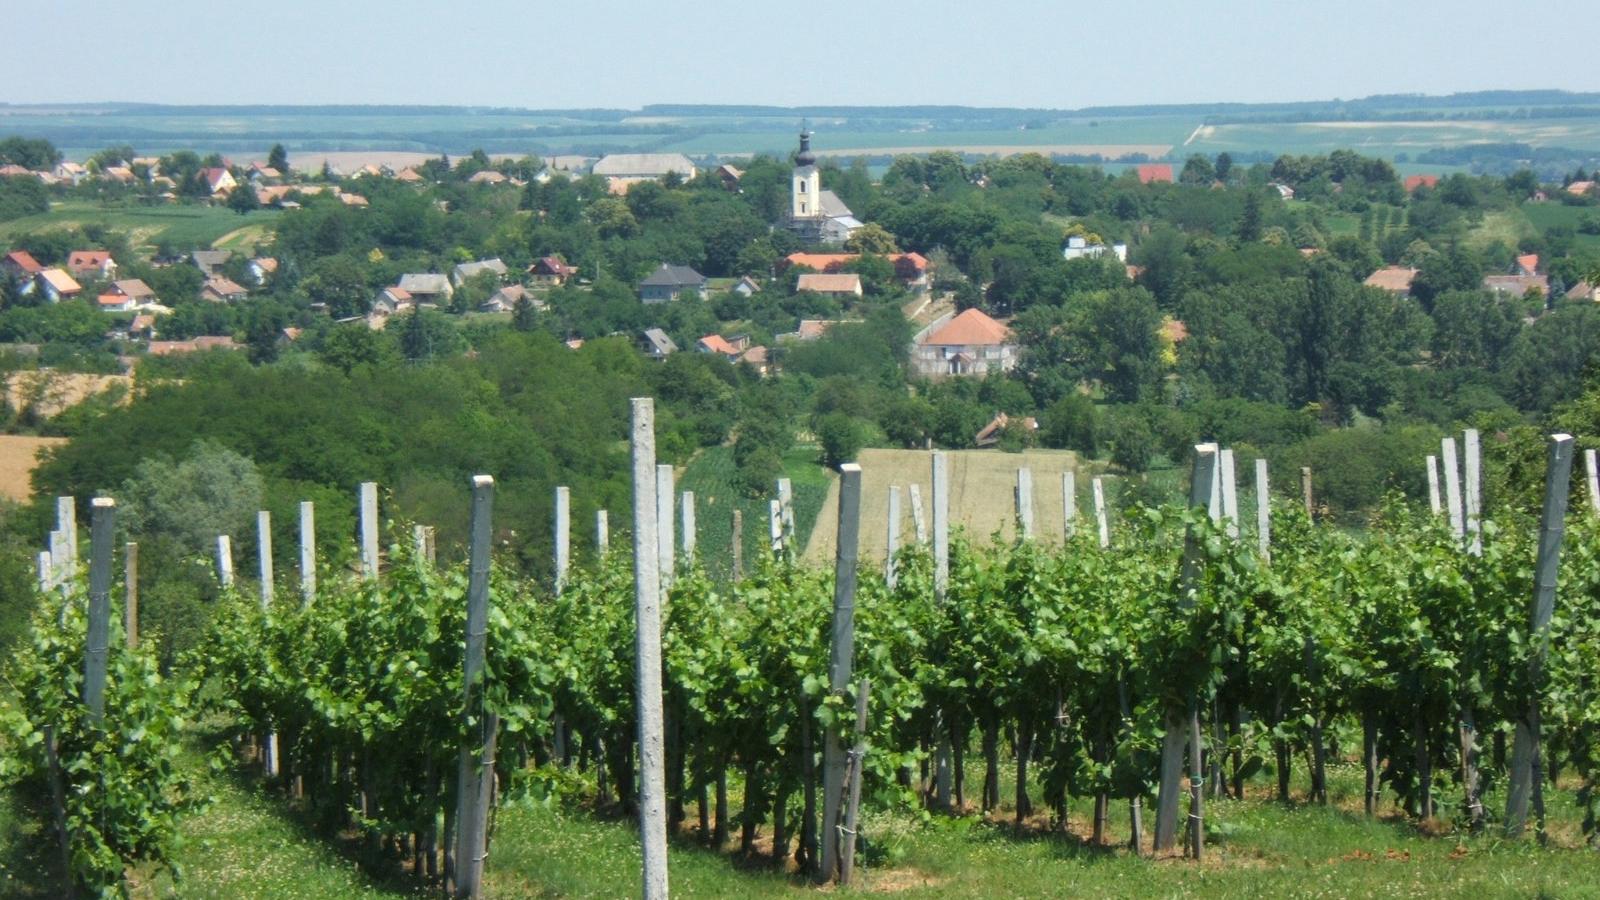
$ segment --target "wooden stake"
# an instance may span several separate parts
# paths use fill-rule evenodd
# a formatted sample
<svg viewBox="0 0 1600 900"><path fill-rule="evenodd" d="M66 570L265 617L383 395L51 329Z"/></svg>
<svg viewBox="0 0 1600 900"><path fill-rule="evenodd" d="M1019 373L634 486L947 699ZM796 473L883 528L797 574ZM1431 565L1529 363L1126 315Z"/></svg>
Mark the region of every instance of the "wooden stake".
<svg viewBox="0 0 1600 900"><path fill-rule="evenodd" d="M1426 460L1427 478L1429 497L1430 511L1435 515L1441 514L1442 508L1438 468L1438 457L1434 455L1427 455Z"/></svg>
<svg viewBox="0 0 1600 900"><path fill-rule="evenodd" d="M1095 477L1092 481L1092 491L1098 530L1099 544L1102 549L1108 548L1110 543L1109 521L1104 489L1103 478Z"/></svg>
<svg viewBox="0 0 1600 900"><path fill-rule="evenodd" d="M852 880L858 832L861 785L864 778L864 760L867 750L867 710L870 693L871 679L863 678L857 686L857 696L855 734L856 742L848 761L846 776L848 787L844 825L840 837L840 884L847 887Z"/></svg>
<svg viewBox="0 0 1600 900"><path fill-rule="evenodd" d="M497 718L483 709L481 676L486 656L494 478L479 474L472 479L471 534L463 679L465 729L467 736L459 755L456 830L455 881L459 897L481 898L483 861L486 855L487 814L492 798Z"/></svg>
<svg viewBox="0 0 1600 900"><path fill-rule="evenodd" d="M885 577L888 588L893 590L897 582L896 559L900 545L901 511L900 488L897 484L889 487L885 564Z"/></svg>
<svg viewBox="0 0 1600 900"><path fill-rule="evenodd" d="M1016 470L1015 505L1020 539L1029 541L1034 537L1033 496L1031 472L1026 466Z"/></svg>
<svg viewBox="0 0 1600 900"><path fill-rule="evenodd" d="M300 516L299 522L300 554L300 587L303 604L308 605L314 600L316 592L316 552L314 514L314 504L310 501L302 501L299 506Z"/></svg>
<svg viewBox="0 0 1600 900"><path fill-rule="evenodd" d="M1461 482L1457 459L1456 444L1454 438L1446 437L1441 442L1441 455L1445 480L1446 507L1452 533L1458 535L1465 534L1465 519L1460 488Z"/></svg>
<svg viewBox="0 0 1600 900"><path fill-rule="evenodd" d="M651 398L632 399L632 454L634 493L634 544L636 635L636 707L638 711L639 811L642 852L642 894L646 900L664 900L668 895L665 774L661 674L661 616L660 541L657 531L660 515L656 493L659 486L655 461L654 404Z"/></svg>
<svg viewBox="0 0 1600 900"><path fill-rule="evenodd" d="M138 543L128 541L125 545L125 596L124 619L126 645L128 649L136 649L138 645L138 604L139 600L138 589Z"/></svg>
<svg viewBox="0 0 1600 900"><path fill-rule="evenodd" d="M360 486L358 498L359 502L362 578L375 582L379 576L379 547L377 486L375 482L363 482Z"/></svg>
<svg viewBox="0 0 1600 900"><path fill-rule="evenodd" d="M1547 457L1546 487L1536 562L1536 588L1530 611L1530 640L1533 651L1529 658L1530 684L1525 713L1516 721L1504 831L1508 837L1519 837L1525 827L1530 798L1538 798L1542 790L1541 743L1541 697L1544 687L1543 671L1549 643L1549 627L1554 609L1574 444L1570 434L1551 434ZM1539 808L1537 827L1542 838L1544 829L1543 810Z"/></svg>
<svg viewBox="0 0 1600 900"><path fill-rule="evenodd" d="M111 577L115 514L115 501L107 497L96 497L91 502L91 553L89 597L83 697L91 724L98 729L103 721L108 657Z"/></svg>
<svg viewBox="0 0 1600 900"><path fill-rule="evenodd" d="M862 472L858 464L846 463L840 466L840 479L830 671L830 693L840 699L846 694L853 678L854 606L859 545L860 505ZM839 721L837 716L827 729L824 752L824 805L821 832L821 866L817 881L827 881L840 874L841 812L846 762Z"/></svg>

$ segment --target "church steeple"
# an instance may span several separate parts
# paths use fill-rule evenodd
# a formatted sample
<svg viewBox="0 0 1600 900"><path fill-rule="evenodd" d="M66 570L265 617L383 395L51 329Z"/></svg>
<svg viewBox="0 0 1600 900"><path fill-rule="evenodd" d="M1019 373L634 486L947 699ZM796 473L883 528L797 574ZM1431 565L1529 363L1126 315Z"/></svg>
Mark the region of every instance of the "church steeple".
<svg viewBox="0 0 1600 900"><path fill-rule="evenodd" d="M815 165L816 159L810 148L810 141L812 134L809 129L808 123L803 122L799 136L799 151L796 157L796 166L808 166Z"/></svg>

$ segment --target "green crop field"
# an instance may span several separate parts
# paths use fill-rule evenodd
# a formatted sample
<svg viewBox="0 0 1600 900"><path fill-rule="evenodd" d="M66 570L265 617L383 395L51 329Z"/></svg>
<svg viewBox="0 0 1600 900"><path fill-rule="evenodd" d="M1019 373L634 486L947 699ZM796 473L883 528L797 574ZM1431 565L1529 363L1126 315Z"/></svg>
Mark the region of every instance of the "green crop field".
<svg viewBox="0 0 1600 900"><path fill-rule="evenodd" d="M1581 207L1567 206L1557 202L1545 202L1543 203L1525 203L1520 208L1522 213L1532 225L1541 231L1557 226L1564 226L1576 229L1586 219L1600 220L1600 207ZM1576 242L1578 246L1600 251L1600 234L1588 234L1578 231L1576 235Z"/></svg>
<svg viewBox="0 0 1600 900"><path fill-rule="evenodd" d="M732 510L740 509L743 521L742 551L747 572L768 548L768 501L776 496L776 485L769 496L752 497L738 485L731 447L718 447L705 450L696 456L679 477L678 490L695 492L697 550L708 571L721 578L732 570ZM830 473L818 464L818 451L814 448L801 447L790 450L784 457L785 474L791 479L797 541L803 548L815 524L831 482Z"/></svg>
<svg viewBox="0 0 1600 900"><path fill-rule="evenodd" d="M226 245L232 249L243 249L266 235L266 226L282 213L275 210L259 210L241 215L225 207L173 206L140 207L136 206L106 207L84 202L55 203L49 212L0 223L0 240L16 235L93 224L99 224L126 233L136 247L151 249L164 240L179 249L211 246L227 235Z"/></svg>

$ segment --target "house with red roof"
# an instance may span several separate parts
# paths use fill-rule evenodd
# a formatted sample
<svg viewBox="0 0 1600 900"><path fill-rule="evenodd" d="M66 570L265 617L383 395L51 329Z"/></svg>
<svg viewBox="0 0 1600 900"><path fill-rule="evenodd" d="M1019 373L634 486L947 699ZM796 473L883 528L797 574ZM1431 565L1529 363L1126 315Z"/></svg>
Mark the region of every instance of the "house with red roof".
<svg viewBox="0 0 1600 900"><path fill-rule="evenodd" d="M220 194L224 195L236 188L238 184L236 180L226 168L218 167L211 167L200 170L199 175L203 180L209 193L214 196Z"/></svg>
<svg viewBox="0 0 1600 900"><path fill-rule="evenodd" d="M953 316L947 314L931 324L915 337L912 364L918 374L931 379L954 377L984 377L991 373L1009 371L1018 363L1019 347L1006 326L976 308L972 308Z"/></svg>
<svg viewBox="0 0 1600 900"><path fill-rule="evenodd" d="M43 267L31 254L24 250L17 250L6 254L0 261L0 271L15 281L30 279L41 271Z"/></svg>
<svg viewBox="0 0 1600 900"><path fill-rule="evenodd" d="M1137 165L1135 169L1137 176L1142 184L1149 184L1158 182L1171 183L1175 181L1172 165L1167 163L1147 163Z"/></svg>
<svg viewBox="0 0 1600 900"><path fill-rule="evenodd" d="M569 265L558 255L540 257L524 271L528 281L535 286L555 287L560 285L577 273L577 268Z"/></svg>
<svg viewBox="0 0 1600 900"><path fill-rule="evenodd" d="M74 277L98 280L114 279L117 265L107 250L79 250L70 252L67 263L67 269Z"/></svg>
<svg viewBox="0 0 1600 900"><path fill-rule="evenodd" d="M1437 188L1440 178L1437 174L1420 174L1406 177L1403 183L1404 190L1409 194L1420 188L1425 187L1431 189Z"/></svg>
<svg viewBox="0 0 1600 900"><path fill-rule="evenodd" d="M926 257L914 252L889 254L883 256L894 267L896 278L907 288L918 293L926 292L931 283L929 276L930 264ZM831 274L841 272L845 266L859 258L861 254L851 253L810 253L799 252L788 255L778 266L780 272L792 266L803 266L820 273Z"/></svg>
<svg viewBox="0 0 1600 900"><path fill-rule="evenodd" d="M1538 274L1540 259L1539 254L1523 254L1516 257L1515 270L1513 274L1525 276L1533 276Z"/></svg>

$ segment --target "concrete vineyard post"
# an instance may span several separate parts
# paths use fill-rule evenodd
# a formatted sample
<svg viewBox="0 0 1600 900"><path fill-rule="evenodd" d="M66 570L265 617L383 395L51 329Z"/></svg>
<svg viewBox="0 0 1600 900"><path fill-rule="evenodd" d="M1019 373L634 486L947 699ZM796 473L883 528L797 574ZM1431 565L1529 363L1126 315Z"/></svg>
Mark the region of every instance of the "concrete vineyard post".
<svg viewBox="0 0 1600 900"><path fill-rule="evenodd" d="M37 555L38 579L38 588L41 593L49 591L53 586L53 565L51 551L40 551Z"/></svg>
<svg viewBox="0 0 1600 900"><path fill-rule="evenodd" d="M221 586L225 589L231 588L233 584L233 562L231 548L231 538L227 535L219 535L216 540L216 562L218 579Z"/></svg>
<svg viewBox="0 0 1600 900"><path fill-rule="evenodd" d="M743 526L742 511L735 509L732 513L731 536L732 565L731 574L732 580L736 582L743 578Z"/></svg>
<svg viewBox="0 0 1600 900"><path fill-rule="evenodd" d="M1432 514L1437 515L1442 511L1442 507L1438 469L1438 457L1430 454L1426 458L1426 474L1428 486L1430 510Z"/></svg>
<svg viewBox="0 0 1600 900"><path fill-rule="evenodd" d="M659 589L664 600L674 578L676 546L673 520L675 491L673 467L667 464L657 464L656 469L656 532L658 544L658 573Z"/></svg>
<svg viewBox="0 0 1600 900"><path fill-rule="evenodd" d="M555 490L554 513L555 590L559 597L567 581L570 567L570 489L566 486L557 486Z"/></svg>
<svg viewBox="0 0 1600 900"><path fill-rule="evenodd" d="M910 499L913 522L913 527L916 541L919 546L926 546L928 542L927 524L920 485L916 483L911 483L908 488Z"/></svg>
<svg viewBox="0 0 1600 900"><path fill-rule="evenodd" d="M274 582L270 512L263 510L257 512L258 548L258 575L261 603L264 610L270 606L274 590Z"/></svg>
<svg viewBox="0 0 1600 900"><path fill-rule="evenodd" d="M1301 467L1301 481L1303 501L1306 513L1309 518L1315 520L1315 508L1313 492L1312 471L1310 467Z"/></svg>
<svg viewBox="0 0 1600 900"><path fill-rule="evenodd" d="M780 500L772 499L768 501L768 527L771 552L774 557L781 557L783 553L782 517Z"/></svg>
<svg viewBox="0 0 1600 900"><path fill-rule="evenodd" d="M463 714L467 735L459 755L455 861L455 885L459 897L480 898L483 863L486 852L487 813L492 796L497 717L483 710L481 680L486 657L494 479L486 474L472 478L472 495L465 651L463 662Z"/></svg>
<svg viewBox="0 0 1600 900"><path fill-rule="evenodd" d="M932 504L933 550L935 569L935 595L940 604L944 601L948 587L949 569L949 456L943 452L935 452L932 457L931 476L933 497Z"/></svg>
<svg viewBox="0 0 1600 900"><path fill-rule="evenodd" d="M846 463L840 466L840 476L830 668L830 692L833 697L844 697L853 679L854 609L859 545L860 507L862 473L859 464ZM846 761L841 732L841 717L836 716L827 729L824 748L823 815L821 830L821 864L817 880L826 881L837 876L840 870L841 818Z"/></svg>
<svg viewBox="0 0 1600 900"><path fill-rule="evenodd" d="M777 479L777 489L781 512L781 520L784 548L792 553L796 527L793 506L793 493L791 480L786 477Z"/></svg>
<svg viewBox="0 0 1600 900"><path fill-rule="evenodd" d="M1517 837L1524 831L1531 798L1538 820L1536 824L1541 837L1545 834L1542 798L1541 695L1543 688L1543 670L1549 642L1549 626L1554 610L1574 445L1572 435L1552 434L1548 448L1546 482L1535 570L1536 578L1530 613L1529 689L1525 711L1515 723L1514 743L1510 766L1505 832L1508 837Z"/></svg>
<svg viewBox="0 0 1600 900"><path fill-rule="evenodd" d="M64 538L63 553L58 557L65 577L68 581L77 577L79 554L75 499L70 496L57 497L57 519L58 527Z"/></svg>
<svg viewBox="0 0 1600 900"><path fill-rule="evenodd" d="M901 510L900 489L898 485L890 485L888 499L888 517L886 539L885 578L888 587L892 590L896 584L896 557L900 544Z"/></svg>
<svg viewBox="0 0 1600 900"><path fill-rule="evenodd" d="M425 563L427 556L427 547L428 539L426 526L418 524L413 526L412 532L413 542L412 548L415 561L419 564Z"/></svg>
<svg viewBox="0 0 1600 900"><path fill-rule="evenodd" d="M359 509L362 574L364 579L373 581L377 580L379 573L379 550L377 486L375 482L364 482L360 485L359 496Z"/></svg>
<svg viewBox="0 0 1600 900"><path fill-rule="evenodd" d="M1592 510L1596 515L1600 515L1600 460L1597 460L1597 451L1591 448L1584 451L1585 464L1588 493Z"/></svg>
<svg viewBox="0 0 1600 900"><path fill-rule="evenodd" d="M1232 449L1222 449L1219 456L1221 493L1221 513L1227 534L1232 538L1238 539L1240 535L1239 517L1234 453Z"/></svg>
<svg viewBox="0 0 1600 900"><path fill-rule="evenodd" d="M1600 460L1597 460L1597 451L1591 448L1584 451L1585 464L1588 493L1592 510L1596 515L1600 515Z"/></svg>
<svg viewBox="0 0 1600 900"><path fill-rule="evenodd" d="M1155 841L1155 850L1160 851L1171 848L1176 841L1180 787L1186 742L1198 745L1198 706L1195 696L1189 696L1186 717L1182 708L1170 705L1166 712L1160 771ZM1195 446L1189 502L1191 508L1208 508L1218 469L1218 449L1216 444L1208 443ZM1187 611L1193 604L1192 591L1196 589L1201 563L1197 536L1192 531L1186 536L1180 606ZM1198 848L1200 839L1196 817L1199 813L1199 796L1204 780L1203 775L1196 770L1191 777L1191 817L1189 839L1192 848Z"/></svg>
<svg viewBox="0 0 1600 900"><path fill-rule="evenodd" d="M603 558L609 550L609 530L608 511L604 509L596 510L595 519L595 541L596 557Z"/></svg>
<svg viewBox="0 0 1600 900"><path fill-rule="evenodd" d="M1441 457L1445 487L1446 508L1452 533L1458 535L1463 534L1465 529L1464 514L1460 489L1460 475L1458 465L1455 439L1447 437L1441 441Z"/></svg>
<svg viewBox="0 0 1600 900"><path fill-rule="evenodd" d="M138 600L138 543L128 541L125 545L125 588L124 621L126 646L130 649L136 649L138 645Z"/></svg>
<svg viewBox="0 0 1600 900"><path fill-rule="evenodd" d="M264 612L270 608L274 592L272 542L270 512L263 510L257 512L258 546L258 573L261 607ZM277 733L269 731L264 736L262 747L263 770L268 777L278 775Z"/></svg>
<svg viewBox="0 0 1600 900"><path fill-rule="evenodd" d="M686 566L691 565L697 550L697 533L695 495L692 491L684 491L681 495L681 521L680 525L682 553Z"/></svg>
<svg viewBox="0 0 1600 900"><path fill-rule="evenodd" d="M1258 551L1263 560L1270 558L1271 525L1270 520L1270 500L1268 466L1268 460L1258 458L1255 462L1255 488L1257 507L1257 527Z"/></svg>
<svg viewBox="0 0 1600 900"><path fill-rule="evenodd" d="M50 533L50 555L52 566L51 587L60 587L64 595L70 592L72 580L70 576L71 566L69 555L68 539L64 531L57 530Z"/></svg>
<svg viewBox="0 0 1600 900"><path fill-rule="evenodd" d="M642 896L648 900L664 900L668 896L667 817L662 696L660 539L657 533L660 514L657 492L660 485L655 462L654 405L650 397L631 400L635 591L636 641L636 694L639 785L639 822L642 851Z"/></svg>
<svg viewBox="0 0 1600 900"><path fill-rule="evenodd" d="M1092 492L1098 531L1099 546L1103 549L1108 548L1110 543L1109 522L1104 490L1103 479L1096 476L1092 481Z"/></svg>
<svg viewBox="0 0 1600 900"><path fill-rule="evenodd" d="M308 605L313 601L316 591L316 559L314 513L314 504L308 500L299 503L300 587L303 603Z"/></svg>
<svg viewBox="0 0 1600 900"><path fill-rule="evenodd" d="M1480 516L1481 512L1481 475L1479 431L1469 428L1464 431L1464 465L1463 469L1464 495L1464 533L1468 542L1467 551L1474 556L1481 555L1482 549Z"/></svg>
<svg viewBox="0 0 1600 900"><path fill-rule="evenodd" d="M1018 468L1016 475L1015 502L1020 539L1031 540L1034 535L1034 524L1032 494L1033 494L1031 472L1027 467Z"/></svg>
<svg viewBox="0 0 1600 900"><path fill-rule="evenodd" d="M107 497L96 497L91 502L91 561L83 697L92 724L98 728L103 721L108 658L111 574L115 520L115 501Z"/></svg>
<svg viewBox="0 0 1600 900"><path fill-rule="evenodd" d="M1075 534L1077 514L1076 486L1075 472L1069 471L1062 474L1063 515L1064 519L1064 534L1067 539L1072 538Z"/></svg>

